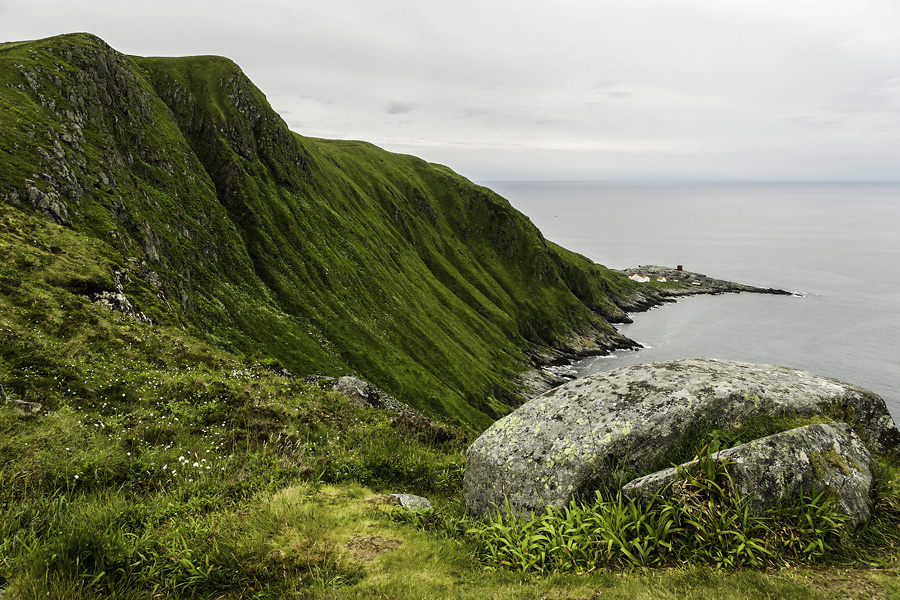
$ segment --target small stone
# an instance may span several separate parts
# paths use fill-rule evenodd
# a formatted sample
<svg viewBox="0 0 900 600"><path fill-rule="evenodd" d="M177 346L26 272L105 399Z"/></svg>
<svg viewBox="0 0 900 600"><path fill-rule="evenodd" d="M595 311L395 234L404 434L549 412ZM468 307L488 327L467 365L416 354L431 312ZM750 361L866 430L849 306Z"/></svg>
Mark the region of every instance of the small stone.
<svg viewBox="0 0 900 600"><path fill-rule="evenodd" d="M30 402L14 399L9 399L8 404L20 412L26 414L38 414L42 409L42 403Z"/></svg>
<svg viewBox="0 0 900 600"><path fill-rule="evenodd" d="M431 502L426 498L419 496L408 494L389 494L389 497L396 498L401 506L409 510L416 510L432 508Z"/></svg>

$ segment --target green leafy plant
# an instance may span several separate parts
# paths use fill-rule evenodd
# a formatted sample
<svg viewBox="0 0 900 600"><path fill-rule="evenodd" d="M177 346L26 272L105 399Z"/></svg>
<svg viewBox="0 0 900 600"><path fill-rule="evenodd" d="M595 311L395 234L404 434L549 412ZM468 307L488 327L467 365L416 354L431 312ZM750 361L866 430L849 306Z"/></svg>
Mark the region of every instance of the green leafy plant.
<svg viewBox="0 0 900 600"><path fill-rule="evenodd" d="M746 499L739 495L728 472L729 461L716 458L707 445L698 451L696 461L678 469L678 476L674 483L646 500L625 495L620 491L612 495L597 492L592 503L570 502L566 509L547 507L543 513L533 518L516 515L507 500L503 510L497 509L486 524L471 527L468 532L479 546L481 559L492 568L505 568L525 572L588 572L603 568L634 568L671 565L683 562L708 564L716 568L760 567L782 560L816 561L825 557L839 545L846 517L839 513L833 500L824 492L813 497L804 495L760 515L753 514Z"/></svg>

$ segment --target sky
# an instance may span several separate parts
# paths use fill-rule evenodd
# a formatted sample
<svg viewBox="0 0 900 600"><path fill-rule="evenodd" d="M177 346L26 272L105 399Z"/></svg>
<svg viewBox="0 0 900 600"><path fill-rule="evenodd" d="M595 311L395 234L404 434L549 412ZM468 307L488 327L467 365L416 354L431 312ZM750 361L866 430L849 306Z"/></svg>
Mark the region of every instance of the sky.
<svg viewBox="0 0 900 600"><path fill-rule="evenodd" d="M153 0L0 0L0 41L28 40L77 31L93 32L122 53L148 56L224 55L238 63L294 131L306 136L370 141L390 151L412 154L448 166L472 180L735 180L900 181L900 0L887 0L275 0Z"/></svg>

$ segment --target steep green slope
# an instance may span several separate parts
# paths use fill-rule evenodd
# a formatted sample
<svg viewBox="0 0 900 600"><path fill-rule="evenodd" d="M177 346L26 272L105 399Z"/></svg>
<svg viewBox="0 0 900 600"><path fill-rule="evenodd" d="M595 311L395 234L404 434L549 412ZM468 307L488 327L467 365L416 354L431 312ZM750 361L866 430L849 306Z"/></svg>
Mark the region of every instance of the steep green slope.
<svg viewBox="0 0 900 600"><path fill-rule="evenodd" d="M123 56L92 35L75 34L33 42L0 45L0 200L15 208L4 213L9 225L0 236L6 244L20 243L7 236L31 211L69 230L71 242L59 250L84 270L61 271L43 292L53 304L119 290L158 327L177 326L222 347L276 362L295 373L357 373L421 410L479 427L519 400L517 378L533 355L561 345L573 334L586 335L601 348L624 342L603 318L622 315L612 300L631 285L623 277L544 240L539 231L502 198L443 167L408 156L392 154L365 143L309 139L290 132L259 91L231 60L216 57L142 58ZM1 257L3 272L13 278L23 268Z"/></svg>

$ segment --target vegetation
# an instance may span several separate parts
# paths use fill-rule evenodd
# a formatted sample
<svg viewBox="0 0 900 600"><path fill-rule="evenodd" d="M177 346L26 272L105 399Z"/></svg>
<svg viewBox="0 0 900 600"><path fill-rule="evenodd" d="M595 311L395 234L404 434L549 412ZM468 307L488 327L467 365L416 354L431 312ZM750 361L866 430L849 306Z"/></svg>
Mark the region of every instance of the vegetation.
<svg viewBox="0 0 900 600"><path fill-rule="evenodd" d="M77 34L0 48L0 200L65 225L95 251L80 260L97 276L86 281L60 280L60 295L114 291L114 272L127 274L123 290L133 305L156 323L178 325L214 345L276 360L293 373L358 374L421 411L479 429L522 401L518 380L533 354L561 344L572 334L587 334L610 346L624 340L602 317L619 312L612 300L633 285L624 277L547 242L529 220L500 197L444 168L410 156L391 154L363 142L312 140L292 133L235 63L220 57L144 58L122 56L91 35ZM71 255L77 247L56 246Z"/></svg>
<svg viewBox="0 0 900 600"><path fill-rule="evenodd" d="M532 519L503 517L515 514L508 505L487 524L472 531L479 538L481 554L489 565L522 571L590 573L599 569L673 566L684 563L708 564L716 568L755 567L796 562L813 562L824 559L834 552L840 543L845 516L837 511L836 503L825 491L813 497L802 496L794 502L771 509L762 515L752 515L747 501L735 488L727 470L728 461L714 459L708 445L701 450L695 463L679 468L679 479L662 493L654 495L649 501L626 496L620 491L606 498L599 490L593 503L584 505L573 500L564 511L548 506L544 514Z"/></svg>
<svg viewBox="0 0 900 600"><path fill-rule="evenodd" d="M616 317L615 298L633 288L631 282L547 241L502 199L443 168L360 143L306 139L290 132L232 62L220 58L150 59L123 57L92 36L81 34L0 46L0 384L10 399L41 404L33 415L0 402L0 597L7 598L607 598L816 598L896 596L900 488L896 463L884 462L876 489L876 519L852 538L841 533L824 497L790 508L782 522L745 520L745 549L717 554L689 534L731 535L689 512L654 511L615 496L526 523L477 524L464 516L460 500L465 449L481 428L521 400L515 381L531 354L563 345L572 333L589 333L610 344L617 339L602 317ZM559 553L557 540L535 561L530 545L522 559L499 550L505 538L515 545L536 529L608 521L617 514L619 546L584 543L577 560ZM332 392L298 382L294 375L358 373L436 420L359 408ZM695 476L697 490L719 500L726 523L739 508L715 476ZM410 514L382 501L391 491L427 495L436 508ZM100 294L125 294L133 314L106 309L93 300ZM695 440L736 441L737 432L699 432ZM778 572L748 566L798 564ZM652 518L655 539L643 534ZM694 563L673 568L682 557Z"/></svg>

